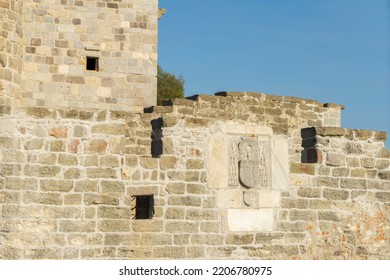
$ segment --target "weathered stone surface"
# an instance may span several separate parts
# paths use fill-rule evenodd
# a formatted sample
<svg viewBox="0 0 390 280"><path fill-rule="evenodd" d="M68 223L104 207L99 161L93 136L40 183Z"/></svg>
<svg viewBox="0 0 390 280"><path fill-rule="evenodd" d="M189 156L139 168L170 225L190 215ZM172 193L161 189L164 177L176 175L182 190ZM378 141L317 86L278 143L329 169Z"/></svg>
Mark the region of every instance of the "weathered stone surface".
<svg viewBox="0 0 390 280"><path fill-rule="evenodd" d="M13 177L8 177L6 178L5 179L5 184L4 182L5 189L16 190L37 190L38 188L38 180L34 178L29 178L25 179Z"/></svg>
<svg viewBox="0 0 390 280"><path fill-rule="evenodd" d="M326 157L326 164L330 166L344 166L345 164L345 155L342 154L328 153Z"/></svg>
<svg viewBox="0 0 390 280"><path fill-rule="evenodd" d="M160 157L160 168L163 170L171 169L175 169L177 164L177 157L173 156L164 156L164 155Z"/></svg>
<svg viewBox="0 0 390 280"><path fill-rule="evenodd" d="M300 173L310 175L314 175L315 173L315 166L311 164L299 163L291 163L290 166L290 172L295 173Z"/></svg>
<svg viewBox="0 0 390 280"><path fill-rule="evenodd" d="M86 170L88 178L117 178L117 176L115 170L110 168L89 168Z"/></svg>
<svg viewBox="0 0 390 280"><path fill-rule="evenodd" d="M85 148L86 151L91 153L98 154L105 154L107 147L107 143L105 140L101 139L95 139L97 140L92 140L86 143Z"/></svg>
<svg viewBox="0 0 390 280"><path fill-rule="evenodd" d="M320 198L321 196L321 189L319 188L312 188L306 187L302 187L298 189L297 193L300 197L313 198Z"/></svg>
<svg viewBox="0 0 390 280"><path fill-rule="evenodd" d="M158 159L154 158L140 157L142 158L139 158L141 166L147 169L156 169L158 165Z"/></svg>
<svg viewBox="0 0 390 280"><path fill-rule="evenodd" d="M111 196L106 195L88 194L88 193L84 195L84 201L85 205L119 205L119 199Z"/></svg>
<svg viewBox="0 0 390 280"><path fill-rule="evenodd" d="M63 192L68 192L72 190L73 188L73 181L67 180L41 180L40 183L40 188L42 191Z"/></svg>
<svg viewBox="0 0 390 280"><path fill-rule="evenodd" d="M354 189L366 189L366 181L361 179L341 179L340 182L340 186L341 188Z"/></svg>
<svg viewBox="0 0 390 280"><path fill-rule="evenodd" d="M228 211L228 230L231 231L272 231L273 227L273 209L230 209Z"/></svg>
<svg viewBox="0 0 390 280"><path fill-rule="evenodd" d="M25 165L24 169L24 173L26 176L39 177L54 177L61 171L60 167L56 166L33 165Z"/></svg>
<svg viewBox="0 0 390 280"><path fill-rule="evenodd" d="M299 220L306 221L313 221L317 219L317 214L315 211L305 210L291 210L289 214L289 217L291 221L301 221Z"/></svg>
<svg viewBox="0 0 390 280"><path fill-rule="evenodd" d="M347 200L349 197L349 192L345 190L335 189L324 189L323 192L323 197L330 200Z"/></svg>

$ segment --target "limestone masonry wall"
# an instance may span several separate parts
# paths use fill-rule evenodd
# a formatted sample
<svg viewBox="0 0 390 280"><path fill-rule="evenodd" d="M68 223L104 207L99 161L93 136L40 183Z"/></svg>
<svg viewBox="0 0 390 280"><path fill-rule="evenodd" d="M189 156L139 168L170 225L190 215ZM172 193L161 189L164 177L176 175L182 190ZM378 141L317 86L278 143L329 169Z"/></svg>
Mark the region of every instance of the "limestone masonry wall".
<svg viewBox="0 0 390 280"><path fill-rule="evenodd" d="M390 259L390 152L385 147L386 133L340 128L341 105L320 103L316 101L255 93L221 92L215 96L203 95L168 101L162 106L151 107L143 113L106 110L54 109L32 106L16 112L4 111L0 121L0 259L263 259ZM141 195L154 195L154 212L152 219L136 219L136 198Z"/></svg>
<svg viewBox="0 0 390 280"><path fill-rule="evenodd" d="M4 80L0 93L0 104L3 111L27 107L34 107L96 109L142 111L144 107L156 104L157 72L157 32L158 0L152 0L78 0L74 1L62 0L1 0L0 4L1 32L0 41L1 63L0 81Z"/></svg>

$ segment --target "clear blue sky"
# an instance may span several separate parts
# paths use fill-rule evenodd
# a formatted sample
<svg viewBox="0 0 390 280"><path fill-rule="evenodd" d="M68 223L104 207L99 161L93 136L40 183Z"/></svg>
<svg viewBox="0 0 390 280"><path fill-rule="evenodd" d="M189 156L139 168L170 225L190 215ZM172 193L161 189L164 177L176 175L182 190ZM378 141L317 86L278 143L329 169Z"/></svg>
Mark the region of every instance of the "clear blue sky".
<svg viewBox="0 0 390 280"><path fill-rule="evenodd" d="M339 103L346 106L342 116L342 127L387 131L390 138L390 89L389 28L390 0L198 0L159 0L159 6L167 9L167 13L159 22L159 63L165 70L184 77L186 96L202 93L211 94L220 91L254 91L272 94L314 99L323 102Z"/></svg>

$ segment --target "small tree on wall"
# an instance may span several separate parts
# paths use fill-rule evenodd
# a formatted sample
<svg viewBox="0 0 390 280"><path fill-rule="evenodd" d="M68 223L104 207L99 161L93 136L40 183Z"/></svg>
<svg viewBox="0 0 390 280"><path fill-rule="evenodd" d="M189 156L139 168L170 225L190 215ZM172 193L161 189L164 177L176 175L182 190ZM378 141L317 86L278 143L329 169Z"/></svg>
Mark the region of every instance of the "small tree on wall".
<svg viewBox="0 0 390 280"><path fill-rule="evenodd" d="M158 66L157 85L157 105L161 105L163 100L175 98L184 98L184 79L181 75L178 77L171 73L164 71L161 66Z"/></svg>

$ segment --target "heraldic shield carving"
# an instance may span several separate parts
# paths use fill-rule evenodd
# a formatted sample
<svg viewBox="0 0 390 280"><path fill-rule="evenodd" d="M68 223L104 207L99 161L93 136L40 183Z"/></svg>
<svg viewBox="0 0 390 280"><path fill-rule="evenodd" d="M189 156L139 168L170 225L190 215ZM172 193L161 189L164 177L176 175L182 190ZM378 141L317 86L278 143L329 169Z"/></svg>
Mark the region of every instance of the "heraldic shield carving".
<svg viewBox="0 0 390 280"><path fill-rule="evenodd" d="M237 137L230 142L229 165L229 185L234 186L241 185L246 188L264 187L268 187L268 172L267 147L268 143L264 142L259 142L257 138L247 138Z"/></svg>

